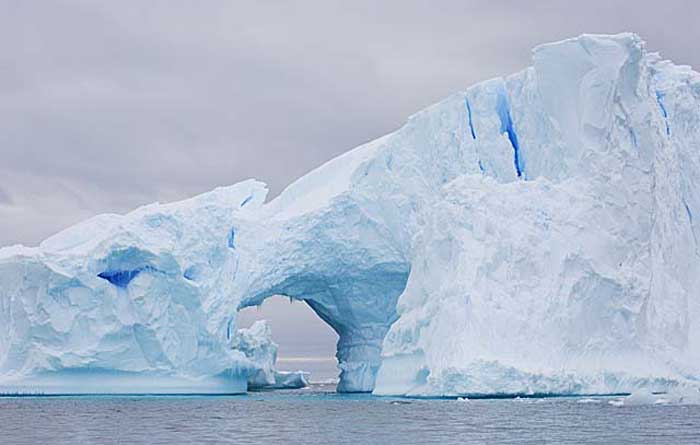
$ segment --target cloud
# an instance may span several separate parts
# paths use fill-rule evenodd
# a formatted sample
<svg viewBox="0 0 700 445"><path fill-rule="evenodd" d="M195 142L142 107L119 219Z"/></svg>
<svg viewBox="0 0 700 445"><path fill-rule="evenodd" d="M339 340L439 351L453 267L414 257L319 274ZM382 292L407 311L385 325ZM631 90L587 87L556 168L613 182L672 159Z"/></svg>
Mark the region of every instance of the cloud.
<svg viewBox="0 0 700 445"><path fill-rule="evenodd" d="M269 183L273 196L294 179L337 154L398 128L411 113L483 79L511 73L528 65L532 46L586 32L636 31L648 40L650 47L679 62L700 66L700 54L695 48L700 32L693 22L700 13L700 4L691 1L643 2L634 5L598 0L586 2L541 1L524 7L518 1L443 1L439 7L423 1L374 1L240 2L214 1L203 4L186 1L150 2L35 1L7 2L0 21L0 187L17 202L13 211L0 207L0 227L6 233L0 242L36 243L65 225L98 211L124 211L149 201L178 199L254 176ZM669 33L667 29L684 29L683 33ZM28 197L40 192L43 199ZM35 222L28 215L42 215Z"/></svg>
<svg viewBox="0 0 700 445"><path fill-rule="evenodd" d="M0 189L0 205L5 205L12 204L12 200L10 196L1 188Z"/></svg>

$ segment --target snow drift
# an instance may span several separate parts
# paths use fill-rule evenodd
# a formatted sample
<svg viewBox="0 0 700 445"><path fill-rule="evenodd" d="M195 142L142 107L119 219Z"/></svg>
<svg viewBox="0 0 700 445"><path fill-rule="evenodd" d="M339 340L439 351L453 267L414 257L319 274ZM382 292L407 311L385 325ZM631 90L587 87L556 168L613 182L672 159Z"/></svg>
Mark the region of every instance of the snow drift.
<svg viewBox="0 0 700 445"><path fill-rule="evenodd" d="M249 332L238 332L235 312L277 294L304 301L339 334L340 390L399 395L528 394L600 394L697 386L700 375L700 315L698 246L700 199L700 75L647 52L637 35L611 36L588 35L535 48L532 67L511 76L482 82L415 115L398 131L350 151L302 177L265 205L265 185L251 180L179 203L147 206L125 216L101 215L48 239L37 248L11 247L0 250L0 373L3 384L20 384L65 391L73 376L89 374L114 386L131 379L141 385L226 393L244 390L249 379L274 383L270 345Z"/></svg>

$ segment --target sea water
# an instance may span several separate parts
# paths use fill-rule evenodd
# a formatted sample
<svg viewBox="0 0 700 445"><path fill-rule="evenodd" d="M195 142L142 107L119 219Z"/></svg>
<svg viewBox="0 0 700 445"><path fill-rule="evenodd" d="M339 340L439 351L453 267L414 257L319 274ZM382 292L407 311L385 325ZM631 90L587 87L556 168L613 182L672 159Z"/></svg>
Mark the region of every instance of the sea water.
<svg viewBox="0 0 700 445"><path fill-rule="evenodd" d="M303 390L259 392L241 396L164 396L0 397L0 444L66 444L87 443L110 444L146 443L152 444L195 443L282 444L388 444L392 443L445 444L518 444L522 443L543 444L700 444L700 405L647 405L621 406L612 398L566 398L487 400L403 399L336 394L332 385L313 385Z"/></svg>

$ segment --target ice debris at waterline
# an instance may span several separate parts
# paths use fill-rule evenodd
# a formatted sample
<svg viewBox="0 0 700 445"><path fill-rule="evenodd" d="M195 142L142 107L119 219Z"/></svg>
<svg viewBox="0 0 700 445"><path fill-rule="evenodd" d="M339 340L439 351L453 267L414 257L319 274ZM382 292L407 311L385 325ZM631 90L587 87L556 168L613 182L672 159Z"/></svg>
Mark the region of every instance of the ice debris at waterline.
<svg viewBox="0 0 700 445"><path fill-rule="evenodd" d="M265 204L266 185L250 180L171 205L152 204L125 215L101 215L57 234L35 248L15 246L0 250L0 371L2 383L65 392L139 387L154 391L235 392L260 384L277 384L267 329L238 330L236 311L277 294L304 301L338 333L339 390L415 396L490 394L607 394L695 387L700 379L700 254L700 74L647 52L637 35L586 36L536 47L532 66L511 76L482 82L412 116L402 129L346 153L297 180L278 197Z"/></svg>

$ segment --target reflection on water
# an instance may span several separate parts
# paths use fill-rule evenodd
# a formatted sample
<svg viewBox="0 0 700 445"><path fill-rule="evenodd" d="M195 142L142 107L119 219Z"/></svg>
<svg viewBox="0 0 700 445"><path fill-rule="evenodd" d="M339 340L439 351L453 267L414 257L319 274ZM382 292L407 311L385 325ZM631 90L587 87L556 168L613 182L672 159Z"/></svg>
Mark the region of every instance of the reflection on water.
<svg viewBox="0 0 700 445"><path fill-rule="evenodd" d="M334 385L315 385L308 389L257 393L244 396L209 397L86 397L8 398L0 399L0 444L69 443L236 443L247 444L270 443L347 443L370 444L403 443L489 443L564 443L629 444L644 443L699 444L700 440L700 406L665 405L614 406L606 401L580 403L582 399L469 400L428 400L383 398L366 395L341 395L333 392Z"/></svg>

